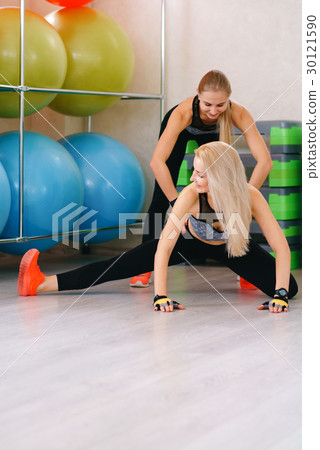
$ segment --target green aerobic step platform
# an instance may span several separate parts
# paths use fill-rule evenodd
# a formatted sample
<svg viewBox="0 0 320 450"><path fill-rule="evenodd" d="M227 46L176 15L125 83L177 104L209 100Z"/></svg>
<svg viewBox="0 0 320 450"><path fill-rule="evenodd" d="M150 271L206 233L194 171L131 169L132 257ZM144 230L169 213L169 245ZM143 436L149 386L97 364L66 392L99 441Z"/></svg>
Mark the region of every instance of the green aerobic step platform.
<svg viewBox="0 0 320 450"><path fill-rule="evenodd" d="M301 268L302 264L302 250L301 245L297 244L299 245L289 245L291 254L291 270ZM261 247L263 248L274 257L275 257L275 255L270 246L262 244Z"/></svg>
<svg viewBox="0 0 320 450"><path fill-rule="evenodd" d="M199 147L198 142L194 140L190 140L187 142L185 154L187 155L191 154L193 155L195 150Z"/></svg>
<svg viewBox="0 0 320 450"><path fill-rule="evenodd" d="M181 165L180 168L177 182L177 186L186 186L191 183L190 178L192 175L193 170L188 168L188 160L183 160Z"/></svg>
<svg viewBox="0 0 320 450"><path fill-rule="evenodd" d="M260 191L266 199L273 214L277 220L287 220L302 219L302 198L301 187L274 188L262 187Z"/></svg>
<svg viewBox="0 0 320 450"><path fill-rule="evenodd" d="M194 152L199 146L197 142L194 140L189 140L187 143L186 147L185 156L180 167L177 183L177 186L185 186L191 183L190 178L192 174L193 170L193 166Z"/></svg>
<svg viewBox="0 0 320 450"><path fill-rule="evenodd" d="M301 244L302 238L302 222L300 219L290 220L277 221L284 234L286 238L289 245L296 244ZM250 228L250 234L253 239L259 243L267 243L266 238L265 238L259 225L255 220L252 220Z"/></svg>
<svg viewBox="0 0 320 450"><path fill-rule="evenodd" d="M302 123L301 121L283 120L265 120L267 121L261 120L263 121L256 121L255 123L258 130L261 135L270 136L270 129L273 127L278 127L282 129L287 129L293 127L301 127ZM243 133L238 128L234 127L234 133L232 134L238 135Z"/></svg>
<svg viewBox="0 0 320 450"><path fill-rule="evenodd" d="M278 155L272 154L273 167L270 172L268 177L269 187L287 187L302 186L302 158L300 154L282 154Z"/></svg>
<svg viewBox="0 0 320 450"><path fill-rule="evenodd" d="M270 130L270 146L272 154L285 153L291 154L294 153L302 153L302 127L294 126L289 128L271 127Z"/></svg>
<svg viewBox="0 0 320 450"><path fill-rule="evenodd" d="M300 154L277 154L279 155L272 154L271 157L273 162L273 166L266 180L264 181L263 186L276 187L292 187L301 186L302 182L302 158ZM256 164L256 161L251 153L240 153L240 157L245 168L247 179L249 180Z"/></svg>

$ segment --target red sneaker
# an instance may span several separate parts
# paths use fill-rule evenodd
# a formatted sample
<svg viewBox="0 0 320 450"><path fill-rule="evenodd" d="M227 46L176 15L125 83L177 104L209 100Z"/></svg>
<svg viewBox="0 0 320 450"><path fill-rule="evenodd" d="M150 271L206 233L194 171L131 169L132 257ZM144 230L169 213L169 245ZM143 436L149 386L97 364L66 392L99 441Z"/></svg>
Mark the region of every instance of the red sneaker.
<svg viewBox="0 0 320 450"><path fill-rule="evenodd" d="M20 296L28 296L37 295L36 290L39 285L44 281L45 275L41 272L37 263L39 252L37 249L32 249L26 252L21 261L20 265L18 281L17 285L17 289Z"/></svg>
<svg viewBox="0 0 320 450"><path fill-rule="evenodd" d="M130 286L133 287L147 287L149 286L149 282L152 272L147 272L133 277L130 281Z"/></svg>
<svg viewBox="0 0 320 450"><path fill-rule="evenodd" d="M255 290L259 289L254 285L250 283L241 277L240 278L240 285L242 289Z"/></svg>

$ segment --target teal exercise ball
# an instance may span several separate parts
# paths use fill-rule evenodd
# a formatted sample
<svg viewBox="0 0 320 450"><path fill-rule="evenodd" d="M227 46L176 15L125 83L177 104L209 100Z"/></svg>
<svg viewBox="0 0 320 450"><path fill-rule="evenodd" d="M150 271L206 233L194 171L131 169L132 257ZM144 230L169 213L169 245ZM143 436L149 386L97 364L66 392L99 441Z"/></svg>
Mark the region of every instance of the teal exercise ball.
<svg viewBox="0 0 320 450"><path fill-rule="evenodd" d="M132 78L134 67L134 55L132 46L128 36L122 27L109 15L87 7L65 8L51 13L46 16L47 21L54 26L64 42L68 57L68 67L63 89L98 91L103 92L122 92L126 91ZM120 97L90 95L60 94L50 103L50 108L60 113L73 116L85 116L92 115L101 111L117 102Z"/></svg>
<svg viewBox="0 0 320 450"><path fill-rule="evenodd" d="M7 222L9 215L11 204L11 194L9 181L5 170L3 166L0 161L0 235L3 230Z"/></svg>
<svg viewBox="0 0 320 450"><path fill-rule="evenodd" d="M25 34L24 57L25 76L24 85L31 87L56 89L62 87L67 71L67 54L62 39L58 33L44 18L33 12L25 10ZM14 7L0 8L0 84L11 86L20 86L20 8ZM11 118L19 117L20 112L20 97L18 92L0 91L0 117ZM40 110L50 103L56 95L55 93L25 92L24 112L26 116L34 113Z"/></svg>
<svg viewBox="0 0 320 450"><path fill-rule="evenodd" d="M68 151L61 145L52 139L41 134L27 131L24 135L24 168L23 172L24 184L23 220L25 237L46 236L53 236L51 234L71 231L73 224L72 220L63 221L64 217L70 213L70 205L79 206L83 204L83 187L82 178L78 166ZM11 190L11 205L8 220L0 235L0 239L19 237L20 185L19 142L19 131L15 131L0 134L0 160L7 174ZM49 238L22 242L6 243L0 244L0 251L11 254L22 254L31 248L36 248L40 251L46 250L57 244L62 238L53 239Z"/></svg>
<svg viewBox="0 0 320 450"><path fill-rule="evenodd" d="M145 178L141 167L136 157L125 145L113 138L99 133L78 133L67 137L59 142L70 152L78 165L83 178L84 190L84 204L86 208L85 214L92 213L91 217L79 226L79 230L87 230L99 228L116 227L116 229L99 232L95 236L90 235L90 241L86 240L88 236L80 235L80 242L97 243L111 240L123 233L124 229L117 229L125 218L127 224L135 222L136 218L141 211L145 198Z"/></svg>

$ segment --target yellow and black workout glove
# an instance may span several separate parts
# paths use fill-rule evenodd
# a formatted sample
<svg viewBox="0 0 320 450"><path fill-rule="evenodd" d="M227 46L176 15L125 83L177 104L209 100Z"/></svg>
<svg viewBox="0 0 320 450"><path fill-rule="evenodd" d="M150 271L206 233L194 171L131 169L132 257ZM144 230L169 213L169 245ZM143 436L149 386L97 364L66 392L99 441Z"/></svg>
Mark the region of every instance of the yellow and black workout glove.
<svg viewBox="0 0 320 450"><path fill-rule="evenodd" d="M282 311L287 310L289 309L288 300L288 293L286 289L282 288L275 290L274 294L274 298L262 304L258 309L269 309L270 307L277 308L282 308ZM263 306L264 308L261 307Z"/></svg>
<svg viewBox="0 0 320 450"><path fill-rule="evenodd" d="M166 296L160 295L156 295L154 298L154 309L158 311L162 307L166 308L168 306L173 305L174 310L175 309L179 309L180 303L173 301Z"/></svg>

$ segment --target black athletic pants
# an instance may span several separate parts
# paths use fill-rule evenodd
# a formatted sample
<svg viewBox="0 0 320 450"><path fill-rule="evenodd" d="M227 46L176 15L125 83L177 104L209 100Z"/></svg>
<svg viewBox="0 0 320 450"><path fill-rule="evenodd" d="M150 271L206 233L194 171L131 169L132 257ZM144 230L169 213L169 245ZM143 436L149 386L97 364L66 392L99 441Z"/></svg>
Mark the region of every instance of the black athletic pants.
<svg viewBox="0 0 320 450"><path fill-rule="evenodd" d="M147 218L148 222L144 228L142 242L144 242L159 237L162 230L169 204L168 200L161 189L156 180L155 182L153 197L149 208ZM174 184L176 186L180 169L185 153L187 142L190 140L196 140L199 146L212 141L216 141L218 138L217 132L207 132L195 135L185 129L179 135L171 154L166 162ZM177 106L175 106L166 114L162 122L159 137L161 136L166 126L170 116L173 111Z"/></svg>
<svg viewBox="0 0 320 450"><path fill-rule="evenodd" d="M254 241L250 239L249 251L242 257L228 258L225 244L219 245L210 245L192 237L188 232L184 235L180 235L169 261L169 265L173 265L188 261L193 258L208 258L216 260L225 265L249 282L253 284L269 296L273 297L275 286L275 259ZM158 240L154 239L144 243L120 256L104 261L96 262L68 272L57 275L59 291L68 290L83 289L109 281L132 277L137 273L142 273L154 270L154 258L157 246ZM292 275L290 275L289 298L293 297L298 291L297 283ZM214 267L212 271L214 276Z"/></svg>

